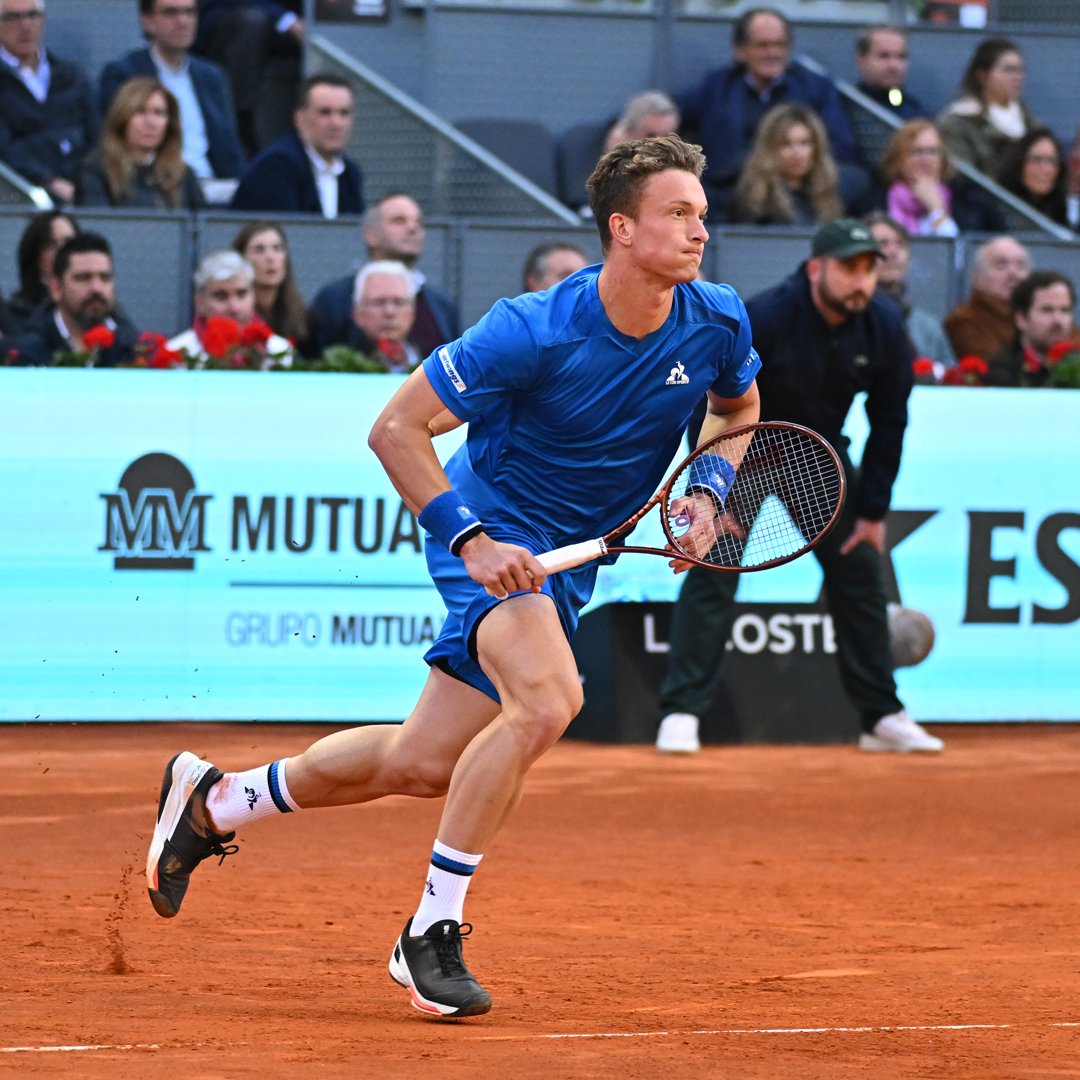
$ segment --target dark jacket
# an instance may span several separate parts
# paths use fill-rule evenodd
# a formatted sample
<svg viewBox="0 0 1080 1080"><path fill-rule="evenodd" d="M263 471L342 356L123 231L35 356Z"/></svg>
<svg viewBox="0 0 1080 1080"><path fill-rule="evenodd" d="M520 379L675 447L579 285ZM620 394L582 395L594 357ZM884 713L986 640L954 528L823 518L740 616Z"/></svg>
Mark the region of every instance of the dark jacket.
<svg viewBox="0 0 1080 1080"><path fill-rule="evenodd" d="M205 122L208 142L208 158L215 177L231 178L240 176L244 165L231 94L225 74L218 64L189 53L189 69L195 93ZM158 73L149 49L133 51L106 65L101 74L99 86L99 106L104 116L118 88L129 79L138 76L157 78Z"/></svg>
<svg viewBox="0 0 1080 1080"><path fill-rule="evenodd" d="M745 79L743 66L735 64L710 73L698 87L676 97L684 127L695 132L709 164L704 178L710 186L733 184L751 146L758 123L764 113L777 104L791 102L809 106L819 114L828 132L833 155L839 162L854 163L857 159L854 137L836 89L830 81L793 61L778 84L770 91L767 101L762 101Z"/></svg>
<svg viewBox="0 0 1080 1080"><path fill-rule="evenodd" d="M880 87L872 87L860 81L856 84L856 88L863 94L902 122L913 119L929 117L931 112L913 95L902 88L900 102L895 105L890 99L890 90Z"/></svg>
<svg viewBox="0 0 1080 1080"><path fill-rule="evenodd" d="M243 174L230 206L236 210L271 212L295 212L323 214L314 172L303 144L297 134L289 133L270 145L256 156ZM346 158L344 171L338 178L338 215L361 214L365 208L362 190L362 172L357 164Z"/></svg>
<svg viewBox="0 0 1080 1080"><path fill-rule="evenodd" d="M4 347L18 355L12 358L15 364L27 366L50 366L54 364L56 355L71 351L71 346L61 334L56 324L53 304L47 304L36 310L25 331L4 340ZM133 361L140 332L119 313L113 312L115 343L101 352L96 362L96 367L110 367L128 365Z"/></svg>
<svg viewBox="0 0 1080 1080"><path fill-rule="evenodd" d="M57 177L73 181L81 158L94 147L97 136L97 118L88 81L77 66L46 51L51 73L49 92L44 102L38 102L8 65L0 61L0 159L34 184L42 185Z"/></svg>
<svg viewBox="0 0 1080 1080"><path fill-rule="evenodd" d="M757 381L761 396L761 419L790 421L809 426L839 448L846 445L842 430L856 394L864 391L870 430L863 453L856 490L848 492L858 517L878 521L886 515L899 466L907 415L907 401L913 385L913 351L895 303L876 295L865 310L838 327L829 327L813 304L804 265L786 279L749 300L746 305L753 332L753 343L763 362Z"/></svg>
<svg viewBox="0 0 1080 1080"><path fill-rule="evenodd" d="M1032 353L1030 362L1023 344L1018 334L1005 346L988 359L988 371L985 382L986 386L1005 387L1034 388L1048 387L1052 367L1041 358ZM1073 333L1072 340L1078 352L1080 350L1080 333Z"/></svg>
<svg viewBox="0 0 1080 1080"><path fill-rule="evenodd" d="M286 6L273 0L201 0L199 18L199 37L197 47L203 47L215 28L222 15L237 10L242 7L254 7L262 9L275 26L284 14L291 12L300 15L299 5Z"/></svg>
<svg viewBox="0 0 1080 1080"><path fill-rule="evenodd" d="M154 179L149 166L137 166L128 192L121 199L114 198L103 169L94 154L82 163L76 182L75 204L81 206L104 206L149 209L202 209L206 205L200 184L193 171L188 166L184 166L184 176L180 186L178 202L175 206L167 200Z"/></svg>
<svg viewBox="0 0 1080 1080"><path fill-rule="evenodd" d="M318 353L333 344L345 344L358 348L359 332L352 318L352 302L355 274L351 274L323 286L314 299L311 308ZM416 319L407 339L424 358L440 345L455 340L461 334L459 313L452 299L426 282L417 294Z"/></svg>

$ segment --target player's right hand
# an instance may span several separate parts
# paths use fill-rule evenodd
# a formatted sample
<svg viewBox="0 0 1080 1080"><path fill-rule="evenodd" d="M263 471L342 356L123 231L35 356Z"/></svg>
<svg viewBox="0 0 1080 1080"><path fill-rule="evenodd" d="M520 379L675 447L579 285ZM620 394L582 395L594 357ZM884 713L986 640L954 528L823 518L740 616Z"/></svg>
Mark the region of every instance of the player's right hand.
<svg viewBox="0 0 1080 1080"><path fill-rule="evenodd" d="M471 578L484 587L488 594L501 599L514 592L527 591L539 592L548 574L542 564L526 549L517 545L495 541L485 533L480 533L465 543L459 553Z"/></svg>

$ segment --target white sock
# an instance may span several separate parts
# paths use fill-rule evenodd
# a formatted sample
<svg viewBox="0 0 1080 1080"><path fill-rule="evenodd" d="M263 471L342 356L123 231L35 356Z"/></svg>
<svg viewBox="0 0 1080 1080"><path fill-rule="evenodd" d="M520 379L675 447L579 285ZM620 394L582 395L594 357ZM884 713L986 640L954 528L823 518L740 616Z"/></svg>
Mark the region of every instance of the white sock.
<svg viewBox="0 0 1080 1080"><path fill-rule="evenodd" d="M483 855L464 853L435 840L427 879L417 911L413 918L409 936L420 936L435 923L445 920L452 920L460 924L463 920L463 904L468 887L476 867Z"/></svg>
<svg viewBox="0 0 1080 1080"><path fill-rule="evenodd" d="M222 833L228 833L269 815L297 811L302 808L290 797L285 778L287 759L281 760L243 772L225 774L222 780L212 787L207 797L207 810L217 830Z"/></svg>

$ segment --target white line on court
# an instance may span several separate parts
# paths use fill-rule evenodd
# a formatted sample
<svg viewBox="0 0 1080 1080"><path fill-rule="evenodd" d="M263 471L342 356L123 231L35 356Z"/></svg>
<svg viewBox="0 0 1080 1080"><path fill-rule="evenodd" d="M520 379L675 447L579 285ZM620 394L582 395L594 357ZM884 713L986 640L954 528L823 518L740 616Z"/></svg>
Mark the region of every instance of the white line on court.
<svg viewBox="0 0 1080 1080"><path fill-rule="evenodd" d="M1053 1022L1042 1024L991 1024L987 1023L920 1025L881 1025L752 1029L748 1028L675 1030L636 1032L558 1033L527 1035L480 1036L480 1041L512 1041L534 1039L610 1039L706 1036L760 1036L822 1034L858 1034L873 1033L1014 1030L1033 1028L1072 1029L1080 1028L1080 1022Z"/></svg>
<svg viewBox="0 0 1080 1080"><path fill-rule="evenodd" d="M98 1044L76 1045L32 1046L22 1046L0 1047L0 1053L40 1053L63 1052L79 1052L109 1050L155 1050L160 1048L158 1044Z"/></svg>

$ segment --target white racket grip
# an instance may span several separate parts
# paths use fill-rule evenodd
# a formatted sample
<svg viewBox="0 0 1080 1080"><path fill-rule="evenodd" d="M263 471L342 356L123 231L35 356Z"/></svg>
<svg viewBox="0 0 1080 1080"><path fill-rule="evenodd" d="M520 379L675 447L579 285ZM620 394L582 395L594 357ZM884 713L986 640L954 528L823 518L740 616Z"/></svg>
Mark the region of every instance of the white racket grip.
<svg viewBox="0 0 1080 1080"><path fill-rule="evenodd" d="M607 554L607 547L602 538L563 546L537 556L538 560L550 574L577 566Z"/></svg>

